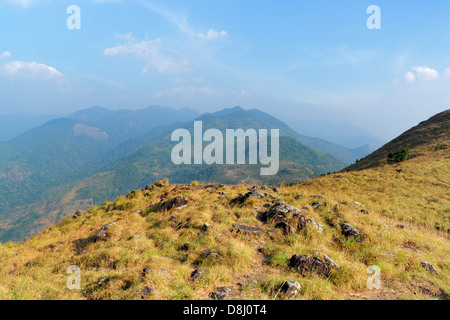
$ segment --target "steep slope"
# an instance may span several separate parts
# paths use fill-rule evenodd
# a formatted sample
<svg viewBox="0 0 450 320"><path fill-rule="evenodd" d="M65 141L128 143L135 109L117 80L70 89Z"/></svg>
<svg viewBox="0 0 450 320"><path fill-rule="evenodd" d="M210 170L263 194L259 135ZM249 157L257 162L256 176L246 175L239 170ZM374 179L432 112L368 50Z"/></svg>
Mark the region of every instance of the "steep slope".
<svg viewBox="0 0 450 320"><path fill-rule="evenodd" d="M210 299L214 298L241 299L447 299L450 288L450 223L449 219L450 159L446 150L429 150L402 164L403 171L398 173L396 165L329 175L299 184L281 186L278 190L270 187L257 189L242 185L172 185L160 182L93 208L75 218L66 220L24 243L0 245L0 299ZM66 271L73 264L81 269L81 290L69 290L66 285L69 275ZM369 291L367 283L374 265L381 271L381 289ZM296 295L288 296L283 288L286 281L297 281L302 288ZM280 206L280 200L299 209Z"/></svg>
<svg viewBox="0 0 450 320"><path fill-rule="evenodd" d="M100 108L94 108L81 111L67 118L55 119L38 128L29 131L12 140L0 144L0 239L7 240L14 234L13 240L23 239L29 232L34 222L41 219L47 222L42 225L47 226L49 217L42 213L48 205L60 199L72 188L73 184L100 171L100 169L128 153L110 152L125 141L152 130L163 123L170 124L183 120L193 119L199 114L191 109L180 110L158 107L151 107L145 110L133 111L112 111ZM51 221L55 223L65 215L59 211ZM63 207L69 208L80 201L72 203L64 203ZM88 203L90 199L81 199Z"/></svg>
<svg viewBox="0 0 450 320"><path fill-rule="evenodd" d="M447 109L414 127L404 133L360 161L344 169L344 170L360 170L377 167L386 163L388 155L391 152L392 153L400 149L409 149L411 153L408 157L412 158L426 154L434 150L446 149L450 148L449 142L450 134L450 109Z"/></svg>

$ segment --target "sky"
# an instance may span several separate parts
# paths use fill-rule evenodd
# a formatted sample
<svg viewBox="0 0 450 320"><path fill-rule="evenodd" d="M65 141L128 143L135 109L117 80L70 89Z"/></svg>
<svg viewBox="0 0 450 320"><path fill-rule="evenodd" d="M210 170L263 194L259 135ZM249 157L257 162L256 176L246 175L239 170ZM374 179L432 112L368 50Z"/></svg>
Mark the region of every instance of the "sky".
<svg viewBox="0 0 450 320"><path fill-rule="evenodd" d="M326 120L334 123L345 122L370 131L383 139L388 140L437 113L450 108L450 0L421 1L343 0L339 1L323 0L191 0L187 1L105 0L0 0L0 114L52 114L65 115L80 109L98 106L114 109L141 109L151 105L159 105L177 108L189 107L202 112L212 112L236 106L268 112L295 127L296 122L312 119ZM380 29L369 29L366 22L373 14L366 11L371 4L380 7ZM68 29L74 12L68 9L72 4L80 8L80 29Z"/></svg>

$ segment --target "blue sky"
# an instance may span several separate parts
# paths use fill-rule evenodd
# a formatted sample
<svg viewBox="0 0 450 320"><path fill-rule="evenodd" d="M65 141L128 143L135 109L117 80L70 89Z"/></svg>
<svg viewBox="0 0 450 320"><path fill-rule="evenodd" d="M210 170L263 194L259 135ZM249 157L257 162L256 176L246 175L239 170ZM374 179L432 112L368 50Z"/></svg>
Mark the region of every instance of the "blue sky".
<svg viewBox="0 0 450 320"><path fill-rule="evenodd" d="M60 0L0 0L0 114L67 114L76 110L93 106L101 106L113 109L139 109L152 105L193 108L205 113L238 105L268 112L295 127L296 120L319 119L335 122L347 122L370 131L387 140L436 113L449 108L450 94L450 2L446 0L428 2L416 1L344 0L340 1L192 0L187 1L103 0L68 1ZM66 25L68 5L77 4L81 10L81 30L69 30ZM381 7L381 30L369 30L365 24L370 15L366 11L371 4Z"/></svg>

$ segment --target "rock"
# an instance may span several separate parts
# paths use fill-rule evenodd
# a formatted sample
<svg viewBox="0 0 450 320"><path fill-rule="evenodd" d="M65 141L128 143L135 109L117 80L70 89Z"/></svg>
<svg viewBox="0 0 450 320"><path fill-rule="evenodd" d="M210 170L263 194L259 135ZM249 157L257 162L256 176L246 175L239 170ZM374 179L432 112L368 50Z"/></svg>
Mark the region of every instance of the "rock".
<svg viewBox="0 0 450 320"><path fill-rule="evenodd" d="M281 221L285 218L286 218L289 213L301 213L303 212L299 209L293 206L287 205L285 205L279 202L266 212L264 213L262 217L264 221L275 219L275 221Z"/></svg>
<svg viewBox="0 0 450 320"><path fill-rule="evenodd" d="M149 268L143 268L142 275L141 273L142 277L146 277L151 271L151 269Z"/></svg>
<svg viewBox="0 0 450 320"><path fill-rule="evenodd" d="M95 241L93 242L102 241L107 241L110 235L109 230L109 226L116 224L113 221L112 223L102 226L101 228L96 234L93 239Z"/></svg>
<svg viewBox="0 0 450 320"><path fill-rule="evenodd" d="M217 193L220 195L227 195L227 193L225 192L220 191L220 192Z"/></svg>
<svg viewBox="0 0 450 320"><path fill-rule="evenodd" d="M301 289L301 286L299 282L295 281L288 281L284 283L281 289L286 295L287 296L285 297L292 298L296 297L299 293Z"/></svg>
<svg viewBox="0 0 450 320"><path fill-rule="evenodd" d="M209 271L204 269L196 269L196 270L192 272L190 278L191 282L196 282L194 281L200 280L205 277L205 276L209 274Z"/></svg>
<svg viewBox="0 0 450 320"><path fill-rule="evenodd" d="M313 195L310 197L317 199L324 199L324 197L320 195Z"/></svg>
<svg viewBox="0 0 450 320"><path fill-rule="evenodd" d="M210 206L213 210L217 210L218 208L216 205L212 204Z"/></svg>
<svg viewBox="0 0 450 320"><path fill-rule="evenodd" d="M300 209L308 211L311 209L307 206L302 206L302 208Z"/></svg>
<svg viewBox="0 0 450 320"><path fill-rule="evenodd" d="M186 243L182 245L179 249L181 251L188 251L190 247L190 244L188 243Z"/></svg>
<svg viewBox="0 0 450 320"><path fill-rule="evenodd" d="M364 206L360 203L355 201L351 202L353 203L353 205L361 207L362 207Z"/></svg>
<svg viewBox="0 0 450 320"><path fill-rule="evenodd" d="M103 286L107 284L110 280L107 278L102 278L98 283L99 286Z"/></svg>
<svg viewBox="0 0 450 320"><path fill-rule="evenodd" d="M218 292L214 292L210 293L210 298L214 300L224 300L227 296L227 294Z"/></svg>
<svg viewBox="0 0 450 320"><path fill-rule="evenodd" d="M398 224L396 227L400 229L404 229L412 231L413 229L413 228L407 225L402 224Z"/></svg>
<svg viewBox="0 0 450 320"><path fill-rule="evenodd" d="M349 224L344 222L339 223L342 229L342 234L346 237L360 237L361 235L359 231L360 230L358 230Z"/></svg>
<svg viewBox="0 0 450 320"><path fill-rule="evenodd" d="M155 291L155 289L151 287L146 286L142 291L142 297L148 297L152 295Z"/></svg>
<svg viewBox="0 0 450 320"><path fill-rule="evenodd" d="M325 207L325 204L321 202L314 202L310 205L315 209L317 209L321 207Z"/></svg>
<svg viewBox="0 0 450 320"><path fill-rule="evenodd" d="M400 168L395 170L399 173L404 172L404 169L402 168Z"/></svg>
<svg viewBox="0 0 450 320"><path fill-rule="evenodd" d="M187 207L187 205L184 205L177 207L177 210L181 210Z"/></svg>
<svg viewBox="0 0 450 320"><path fill-rule="evenodd" d="M217 290L218 291L222 293L229 294L233 292L233 288L231 287L223 286L225 287L218 287Z"/></svg>
<svg viewBox="0 0 450 320"><path fill-rule="evenodd" d="M211 228L212 225L210 223L206 223L202 226L202 230L205 231L206 231Z"/></svg>
<svg viewBox="0 0 450 320"><path fill-rule="evenodd" d="M287 235L291 235L295 233L296 231L296 229L292 226L289 224L285 222L279 222L275 225L275 229L276 228L282 229L284 234Z"/></svg>
<svg viewBox="0 0 450 320"><path fill-rule="evenodd" d="M209 257L215 259L220 259L221 257L221 255L217 252L210 249L207 249L201 253L201 258L204 259L208 258Z"/></svg>
<svg viewBox="0 0 450 320"><path fill-rule="evenodd" d="M260 234L264 233L264 229L258 226L249 226L241 224L233 224L233 228L234 227L239 230L237 231L246 234L252 234L257 235L255 234Z"/></svg>
<svg viewBox="0 0 450 320"><path fill-rule="evenodd" d="M325 254L324 256L324 260L327 265L332 268L337 269L341 269L340 265L338 264L332 259Z"/></svg>
<svg viewBox="0 0 450 320"><path fill-rule="evenodd" d="M369 215L369 211L365 209L363 209L359 211L361 212L361 213L365 215Z"/></svg>
<svg viewBox="0 0 450 320"><path fill-rule="evenodd" d="M242 204L248 200L248 199L253 197L256 198L263 198L265 195L257 191L251 191L244 195L241 194L234 198L229 202L232 204Z"/></svg>
<svg viewBox="0 0 450 320"><path fill-rule="evenodd" d="M426 261L421 261L421 264L424 269L430 273L437 275L438 275L438 273L434 266L430 263Z"/></svg>
<svg viewBox="0 0 450 320"><path fill-rule="evenodd" d="M135 238L139 238L142 237L138 234L136 234L132 235L129 239L130 240Z"/></svg>
<svg viewBox="0 0 450 320"><path fill-rule="evenodd" d="M296 254L297 255L292 256L288 265L301 273L300 274L304 275L307 273L314 272L323 277L328 277L330 273L330 270L328 266L321 258L317 257L308 257L304 255L300 255Z"/></svg>
<svg viewBox="0 0 450 320"><path fill-rule="evenodd" d="M311 224L313 227L314 228L320 232L323 233L324 229L325 228L313 219L307 219L307 224Z"/></svg>
<svg viewBox="0 0 450 320"><path fill-rule="evenodd" d="M75 219L79 217L83 214L83 212L79 210L78 210L73 214L72 218Z"/></svg>
<svg viewBox="0 0 450 320"><path fill-rule="evenodd" d="M134 214L135 213L139 214L143 213L139 210L135 210L131 212L130 213L130 214Z"/></svg>
<svg viewBox="0 0 450 320"><path fill-rule="evenodd" d="M174 208L178 208L188 204L192 199L190 197L184 196L178 196L166 202L162 202L160 205L161 208L166 208L164 209L170 210Z"/></svg>

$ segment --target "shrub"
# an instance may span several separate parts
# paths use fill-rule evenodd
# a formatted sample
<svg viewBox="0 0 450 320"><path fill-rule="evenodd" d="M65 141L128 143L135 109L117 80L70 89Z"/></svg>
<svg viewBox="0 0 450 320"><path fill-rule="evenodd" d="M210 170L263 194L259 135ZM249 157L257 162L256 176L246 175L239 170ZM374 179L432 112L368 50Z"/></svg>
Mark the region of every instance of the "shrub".
<svg viewBox="0 0 450 320"><path fill-rule="evenodd" d="M391 152L389 152L387 159L388 164L391 164L403 162L407 160L410 152L410 150L406 148L399 148L398 150L393 153Z"/></svg>

